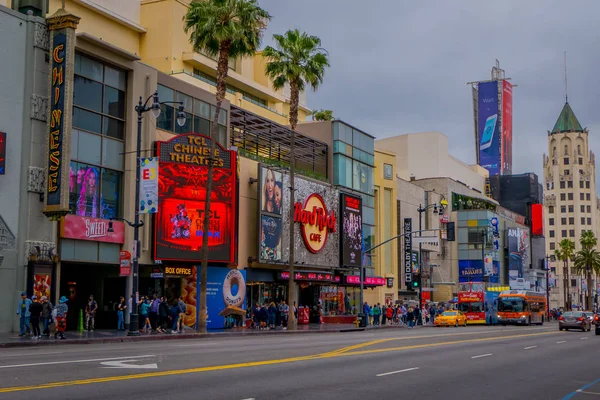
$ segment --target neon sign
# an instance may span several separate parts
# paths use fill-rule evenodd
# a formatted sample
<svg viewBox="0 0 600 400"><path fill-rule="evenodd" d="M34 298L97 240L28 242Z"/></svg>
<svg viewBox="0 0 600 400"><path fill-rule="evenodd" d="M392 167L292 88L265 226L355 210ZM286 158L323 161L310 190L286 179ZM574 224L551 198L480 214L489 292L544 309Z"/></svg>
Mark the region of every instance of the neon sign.
<svg viewBox="0 0 600 400"><path fill-rule="evenodd" d="M313 253L317 253L322 250L325 246L329 232L336 232L337 219L333 210L329 212L321 196L313 193L306 200L304 206L299 202L296 203L294 209L294 221L302 224L301 230L304 242L308 250Z"/></svg>

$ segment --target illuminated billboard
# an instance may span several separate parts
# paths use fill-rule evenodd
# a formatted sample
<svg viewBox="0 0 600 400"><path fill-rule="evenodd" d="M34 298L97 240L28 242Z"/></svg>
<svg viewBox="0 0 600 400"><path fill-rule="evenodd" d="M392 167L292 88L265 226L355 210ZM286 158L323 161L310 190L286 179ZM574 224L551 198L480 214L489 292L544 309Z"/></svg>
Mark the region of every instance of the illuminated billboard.
<svg viewBox="0 0 600 400"><path fill-rule="evenodd" d="M361 255L362 247L362 202L361 198L342 193L341 204L341 224L342 228L340 233L341 245L341 265L349 267L359 267L362 259Z"/></svg>
<svg viewBox="0 0 600 400"><path fill-rule="evenodd" d="M168 141L158 143L159 171L159 205L155 220L155 246L154 251L156 260L176 260L201 261L205 200L208 175L208 164L211 160L210 153L210 138L196 134L182 134ZM209 245L210 262L235 263L235 241L236 191L236 160L235 153L224 148L219 143L213 158L214 165L212 197L210 206Z"/></svg>
<svg viewBox="0 0 600 400"><path fill-rule="evenodd" d="M528 230L517 228L510 228L507 230L508 242L509 264L508 270L509 274L509 282L512 289L514 283L516 283L518 278L524 278L524 270L529 269L530 259L530 251Z"/></svg>
<svg viewBox="0 0 600 400"><path fill-rule="evenodd" d="M500 146L501 140L499 132L500 128L499 104L498 99L498 81L478 83L478 137L477 150L479 153L479 164L489 171L490 176L499 175L502 171L501 151Z"/></svg>
<svg viewBox="0 0 600 400"><path fill-rule="evenodd" d="M502 175L508 175L512 174L512 136L513 132L512 115L512 108L513 86L508 80L502 80L502 106L501 125L502 129L501 146L501 153Z"/></svg>

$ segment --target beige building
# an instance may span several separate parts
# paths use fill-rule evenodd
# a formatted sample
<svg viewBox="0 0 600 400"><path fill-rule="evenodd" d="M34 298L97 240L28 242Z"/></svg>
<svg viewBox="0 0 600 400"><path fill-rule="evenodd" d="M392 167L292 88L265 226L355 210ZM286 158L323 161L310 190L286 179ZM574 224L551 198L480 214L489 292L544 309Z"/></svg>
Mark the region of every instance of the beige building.
<svg viewBox="0 0 600 400"><path fill-rule="evenodd" d="M580 250L579 241L582 231L593 230L598 237L598 202L595 182L595 154L589 149L588 130L581 125L567 101L564 106L552 131L548 131L548 154L543 155L545 194L544 200L545 210L545 231L547 255L553 255L561 240L568 239L575 243L575 251ZM572 304L581 304L585 296L585 282L582 288L582 276L577 274L571 263L568 272L561 261L550 261L551 273L556 281L556 287L551 290L550 308L565 307L565 283L568 288L568 295Z"/></svg>

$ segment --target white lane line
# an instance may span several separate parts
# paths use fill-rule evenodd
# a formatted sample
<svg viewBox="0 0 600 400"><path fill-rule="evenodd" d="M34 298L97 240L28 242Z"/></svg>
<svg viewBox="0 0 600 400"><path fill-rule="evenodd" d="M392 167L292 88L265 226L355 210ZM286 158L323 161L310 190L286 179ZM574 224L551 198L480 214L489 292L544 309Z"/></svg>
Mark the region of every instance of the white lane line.
<svg viewBox="0 0 600 400"><path fill-rule="evenodd" d="M375 375L378 377L401 373L410 371L417 370L420 368L418 367L414 367L412 368L411 368L395 371L379 374Z"/></svg>
<svg viewBox="0 0 600 400"><path fill-rule="evenodd" d="M61 351L58 351L54 352L45 352L35 353L15 354L6 354L0 355L0 358L19 357L33 356L44 355L60 354L64 354L65 353Z"/></svg>
<svg viewBox="0 0 600 400"><path fill-rule="evenodd" d="M470 357L473 359L475 359L485 357L492 356L492 354L490 353L486 354L485 354L474 356Z"/></svg>
<svg viewBox="0 0 600 400"><path fill-rule="evenodd" d="M61 361L38 363L23 364L13 365L4 365L0 366L0 369L11 368L29 367L36 366L54 365L65 364L78 363L97 362L114 360L118 360L137 359L143 358L156 357L153 355L143 355L139 356L117 357L110 358L92 359L81 360Z"/></svg>
<svg viewBox="0 0 600 400"><path fill-rule="evenodd" d="M590 392L582 390L578 390L575 392L580 393L594 395L600 396L600 393L594 392Z"/></svg>
<svg viewBox="0 0 600 400"><path fill-rule="evenodd" d="M589 337L585 337L581 338L581 340L587 340L588 338Z"/></svg>
<svg viewBox="0 0 600 400"><path fill-rule="evenodd" d="M559 344L566 343L566 341L560 341L556 342L556 344Z"/></svg>
<svg viewBox="0 0 600 400"><path fill-rule="evenodd" d="M536 348L538 347L534 345L534 346L525 347L524 350L527 350Z"/></svg>

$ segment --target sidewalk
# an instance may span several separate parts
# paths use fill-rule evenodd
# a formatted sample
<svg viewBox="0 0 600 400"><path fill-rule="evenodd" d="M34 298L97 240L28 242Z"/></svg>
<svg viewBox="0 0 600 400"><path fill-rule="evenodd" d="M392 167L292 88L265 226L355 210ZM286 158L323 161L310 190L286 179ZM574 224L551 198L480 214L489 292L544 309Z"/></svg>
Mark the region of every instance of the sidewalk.
<svg viewBox="0 0 600 400"><path fill-rule="evenodd" d="M18 333L0 333L0 348L71 344L93 344L138 341L176 340L187 339L243 336L260 335L277 335L286 334L290 335L301 334L346 332L361 331L377 329L399 329L405 327L396 325L374 326L370 325L365 328L358 328L353 324L311 324L307 325L301 325L294 331L279 329L265 331L242 328L236 328L224 330L210 331L204 335L187 328L184 334L143 333L138 336L127 336L127 332L111 330L97 330L90 332L67 331L65 340L56 340L52 337L48 338L32 339L28 336L19 338Z"/></svg>

